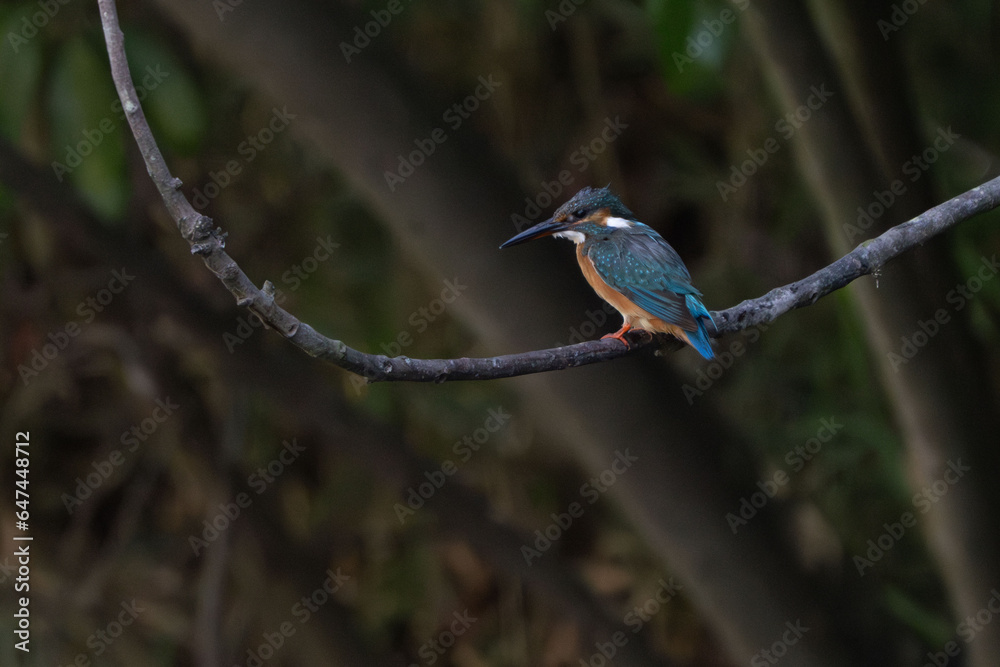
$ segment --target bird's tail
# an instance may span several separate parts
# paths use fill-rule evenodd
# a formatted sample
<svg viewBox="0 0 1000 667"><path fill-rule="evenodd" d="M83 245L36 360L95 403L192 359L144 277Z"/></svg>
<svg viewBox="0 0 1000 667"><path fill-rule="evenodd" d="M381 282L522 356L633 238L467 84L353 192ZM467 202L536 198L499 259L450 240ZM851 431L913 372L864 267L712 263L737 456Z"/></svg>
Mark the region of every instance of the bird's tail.
<svg viewBox="0 0 1000 667"><path fill-rule="evenodd" d="M708 330L705 324L706 320L711 322L714 328L714 321L709 312L695 294L686 294L686 303L687 307L693 316L697 325L697 330L693 332L686 332L690 343L705 359L710 360L714 358L714 353L712 349Z"/></svg>

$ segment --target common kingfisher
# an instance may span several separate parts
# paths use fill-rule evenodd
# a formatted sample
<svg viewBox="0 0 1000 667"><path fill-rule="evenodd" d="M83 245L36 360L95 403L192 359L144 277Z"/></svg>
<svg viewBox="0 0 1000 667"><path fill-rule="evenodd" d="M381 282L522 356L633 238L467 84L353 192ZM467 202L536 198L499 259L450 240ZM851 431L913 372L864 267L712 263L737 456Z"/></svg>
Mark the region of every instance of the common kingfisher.
<svg viewBox="0 0 1000 667"><path fill-rule="evenodd" d="M499 247L504 248L549 235L570 240L576 244L576 255L585 278L599 296L619 311L624 320L621 330L602 338L614 338L629 346L623 335L633 328L670 334L691 346L707 359L714 357L706 324L712 317L701 301L701 293L692 286L690 274L677 252L653 229L637 220L632 212L607 187L599 189L585 187L555 211L551 218L535 225L511 238Z"/></svg>

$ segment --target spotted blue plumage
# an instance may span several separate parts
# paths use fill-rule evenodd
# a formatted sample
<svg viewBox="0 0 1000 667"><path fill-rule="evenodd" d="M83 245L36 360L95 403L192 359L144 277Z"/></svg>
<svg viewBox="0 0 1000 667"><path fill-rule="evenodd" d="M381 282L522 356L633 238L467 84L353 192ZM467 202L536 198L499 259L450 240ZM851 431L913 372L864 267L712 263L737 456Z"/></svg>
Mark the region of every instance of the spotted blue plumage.
<svg viewBox="0 0 1000 667"><path fill-rule="evenodd" d="M705 323L713 319L701 301L701 294L691 283L691 277L679 255L657 232L646 225L633 219L634 226L623 228L604 228L603 233L588 236L581 250L593 263L596 271L608 285L654 316L685 329L693 346L706 360L714 357Z"/></svg>

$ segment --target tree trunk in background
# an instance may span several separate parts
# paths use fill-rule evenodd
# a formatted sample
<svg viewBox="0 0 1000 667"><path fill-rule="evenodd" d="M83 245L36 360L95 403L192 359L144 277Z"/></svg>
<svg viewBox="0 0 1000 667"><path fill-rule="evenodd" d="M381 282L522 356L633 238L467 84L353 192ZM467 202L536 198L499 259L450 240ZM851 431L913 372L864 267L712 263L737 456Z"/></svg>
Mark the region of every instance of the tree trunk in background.
<svg viewBox="0 0 1000 667"><path fill-rule="evenodd" d="M931 319L939 308L952 310L944 295L956 285L940 246L911 254L895 262L879 280L879 288L869 279L850 285L866 327L870 346L903 433L912 487L915 493L941 479L953 460L972 467L926 515L920 515L929 546L942 571L957 620L979 611L1000 579L993 515L997 507L995 475L997 468L995 407L985 369L968 351L979 347L958 312L929 343L933 353L922 350L910 361L894 368L887 354L900 353L901 339L919 331L919 321ZM820 206L832 256L839 256L862 240L849 244L844 225L857 225L857 207L871 204L874 190L884 191L913 153L912 136L904 126L885 134L886 127L902 123L906 114L893 102L876 103L870 98L874 91L889 97L892 90L881 90L886 74L851 71L846 86L827 59L822 42L802 4L788 0L760 0L745 13L751 40L763 60L764 70L785 112L802 105L811 87L824 85L835 94L798 131L794 141L795 155ZM1000 664L1000 626L987 626L968 647L971 666L990 667ZM886 228L905 220L928 200L926 196L913 196L888 209L883 223ZM843 56L842 60L861 68L869 58ZM859 115L870 114L863 122L854 120L849 103L854 100ZM865 50L864 38L861 45L839 45L848 55L852 46ZM931 177L926 175L919 188L924 192ZM941 280L932 287L927 286L929 276ZM872 145L866 148L862 137L868 137ZM931 136L919 150L934 142ZM877 234L873 228L863 238Z"/></svg>

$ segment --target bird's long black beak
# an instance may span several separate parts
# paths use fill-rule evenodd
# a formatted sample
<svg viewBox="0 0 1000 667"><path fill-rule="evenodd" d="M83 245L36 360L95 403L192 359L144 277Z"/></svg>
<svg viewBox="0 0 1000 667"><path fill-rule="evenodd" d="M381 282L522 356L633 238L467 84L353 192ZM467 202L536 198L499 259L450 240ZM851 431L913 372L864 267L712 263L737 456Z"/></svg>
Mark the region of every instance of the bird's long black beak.
<svg viewBox="0 0 1000 667"><path fill-rule="evenodd" d="M558 222L551 218L526 229L505 242L500 247L501 249L522 243L567 229L570 225L565 222Z"/></svg>

